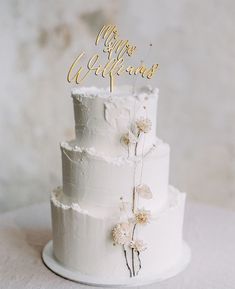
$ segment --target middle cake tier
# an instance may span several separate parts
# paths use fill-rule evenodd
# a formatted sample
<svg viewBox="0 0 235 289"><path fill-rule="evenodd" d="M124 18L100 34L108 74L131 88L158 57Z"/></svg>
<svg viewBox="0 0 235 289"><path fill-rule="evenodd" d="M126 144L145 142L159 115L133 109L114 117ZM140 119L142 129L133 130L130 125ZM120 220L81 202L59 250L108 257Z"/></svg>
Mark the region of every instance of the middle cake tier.
<svg viewBox="0 0 235 289"><path fill-rule="evenodd" d="M116 210L120 205L120 199L122 202L130 202L134 186L146 184L151 190L153 197L151 201L141 198L137 200L139 206L153 211L164 207L167 202L168 194L169 158L170 150L169 145L159 140L157 140L150 150L141 157L123 157L111 158L95 151L94 148L81 148L77 146L76 141L65 142L61 143L62 162L63 186L64 201L69 203L73 202L77 203L83 208L89 210L99 210L103 211L112 209Z"/></svg>

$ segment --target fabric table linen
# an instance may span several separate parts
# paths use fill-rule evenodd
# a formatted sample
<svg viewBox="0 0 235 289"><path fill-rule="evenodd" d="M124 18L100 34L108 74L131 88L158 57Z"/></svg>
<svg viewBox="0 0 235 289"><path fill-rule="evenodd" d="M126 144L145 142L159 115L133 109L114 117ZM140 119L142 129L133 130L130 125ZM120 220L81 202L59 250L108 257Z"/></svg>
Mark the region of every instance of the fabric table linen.
<svg viewBox="0 0 235 289"><path fill-rule="evenodd" d="M235 212L199 203L188 201L186 207L184 233L184 238L191 248L192 252L192 258L191 262L184 272L175 277L162 282L137 288L151 289L155 288L164 289L235 289ZM41 257L41 253L44 246L51 238L51 232L50 211L49 204L38 204L5 213L0 214L0 289L75 289L89 288L88 286L79 284L62 278L50 271L43 263Z"/></svg>

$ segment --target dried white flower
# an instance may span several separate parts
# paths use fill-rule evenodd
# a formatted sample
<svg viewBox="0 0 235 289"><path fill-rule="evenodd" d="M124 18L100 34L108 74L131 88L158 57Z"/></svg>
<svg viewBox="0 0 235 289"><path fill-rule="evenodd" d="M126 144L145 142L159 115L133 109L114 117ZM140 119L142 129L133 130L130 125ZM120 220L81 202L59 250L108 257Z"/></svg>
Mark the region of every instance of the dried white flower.
<svg viewBox="0 0 235 289"><path fill-rule="evenodd" d="M113 228L112 233L112 237L115 245L116 244L123 245L129 243L129 242L131 239L131 227L129 223L119 223Z"/></svg>
<svg viewBox="0 0 235 289"><path fill-rule="evenodd" d="M145 251L147 249L147 245L145 244L144 243L142 240L133 240L129 243L129 247L132 249L134 249L134 251L141 252Z"/></svg>
<svg viewBox="0 0 235 289"><path fill-rule="evenodd" d="M128 132L124 134L121 138L121 143L122 143L127 146L129 146L133 144L136 144L137 140L136 136L130 131L128 131Z"/></svg>
<svg viewBox="0 0 235 289"><path fill-rule="evenodd" d="M141 224L144 225L150 222L151 214L151 212L147 210L143 209L138 209L136 213L135 214L135 220L137 224Z"/></svg>
<svg viewBox="0 0 235 289"><path fill-rule="evenodd" d="M152 197L152 193L149 186L145 184L141 184L137 186L136 185L135 191L136 189L137 194L141 197L145 199L151 199Z"/></svg>
<svg viewBox="0 0 235 289"><path fill-rule="evenodd" d="M152 124L150 119L146 118L141 118L137 120L136 123L137 129L140 131L138 132L148 133L151 129Z"/></svg>

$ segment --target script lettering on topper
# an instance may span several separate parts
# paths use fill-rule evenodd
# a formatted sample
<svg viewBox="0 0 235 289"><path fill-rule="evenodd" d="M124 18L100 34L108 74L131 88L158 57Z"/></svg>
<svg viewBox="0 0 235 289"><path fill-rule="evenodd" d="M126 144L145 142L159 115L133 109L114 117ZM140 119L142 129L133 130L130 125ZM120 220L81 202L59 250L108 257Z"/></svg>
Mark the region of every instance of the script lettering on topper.
<svg viewBox="0 0 235 289"><path fill-rule="evenodd" d="M100 55L96 53L88 60L86 67L80 66L79 63L81 59L85 57L85 52L81 52L74 61L70 67L67 76L67 80L69 83L73 81L77 84L82 83L87 77L93 73L96 76L101 76L104 78L108 77L110 84L110 89L111 93L113 90L115 79L118 76L125 73L135 76L140 75L144 78L151 79L156 72L158 68L159 64L154 64L150 67L147 67L143 62L138 66L131 66L126 63L126 58L133 56L136 50L136 46L132 44L127 40L120 39L118 31L116 25L104 25L99 32L96 38L95 43L96 46L103 44L103 51L107 56L107 62L104 64L100 63Z"/></svg>

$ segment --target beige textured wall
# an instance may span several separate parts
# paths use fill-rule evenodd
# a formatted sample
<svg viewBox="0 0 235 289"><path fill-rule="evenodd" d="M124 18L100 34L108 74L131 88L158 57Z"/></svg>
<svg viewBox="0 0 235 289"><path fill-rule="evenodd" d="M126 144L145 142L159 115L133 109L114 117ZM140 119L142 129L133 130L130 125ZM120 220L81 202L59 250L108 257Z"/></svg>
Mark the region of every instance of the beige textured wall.
<svg viewBox="0 0 235 289"><path fill-rule="evenodd" d="M156 77L150 83L160 88L160 96L158 114L158 135L171 145L171 182L187 192L191 198L235 209L235 80L235 2L231 0L221 1L172 0L118 1L31 1L1 0L0 5L0 33L1 37L0 62L0 135L1 139L0 154L1 159L0 172L0 212L36 202L48 200L50 190L61 182L61 170L59 141L73 137L73 116L72 103L69 96L70 88L65 79L68 66L77 53L83 49L91 54L91 45L100 26L109 22L117 23L122 36L128 38L138 45L140 58L147 51L148 43L153 42L153 48L147 58L148 63L156 61L160 63L160 69Z"/></svg>

